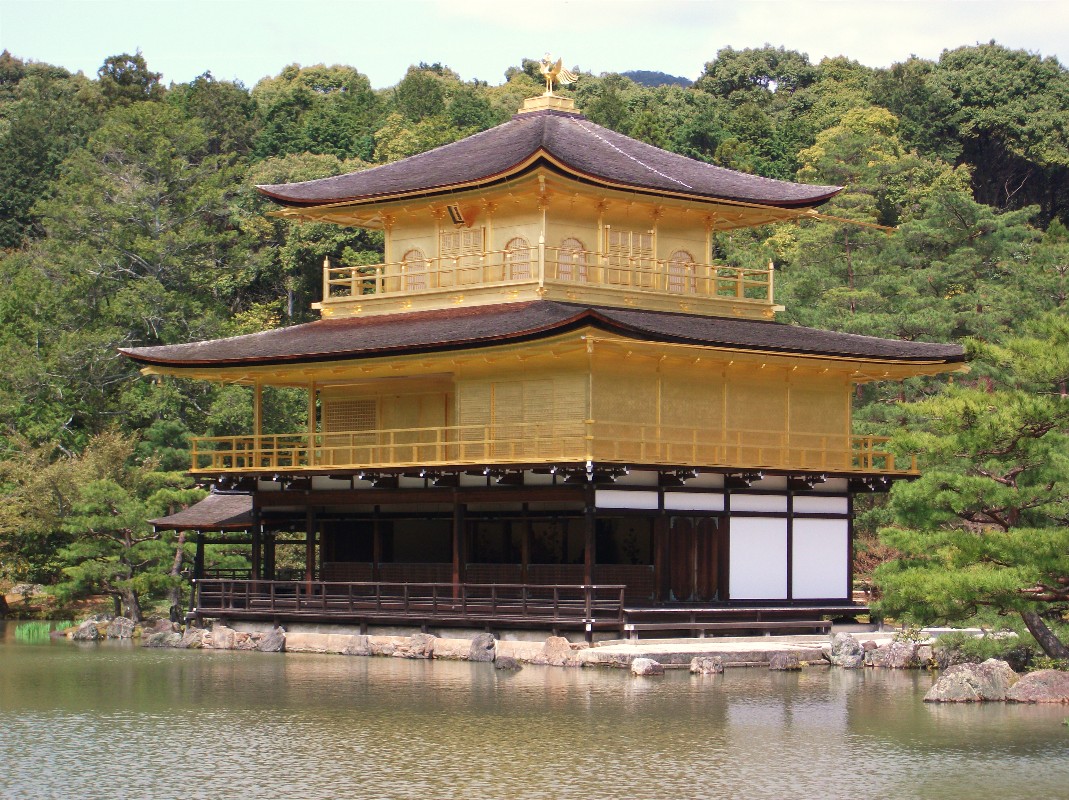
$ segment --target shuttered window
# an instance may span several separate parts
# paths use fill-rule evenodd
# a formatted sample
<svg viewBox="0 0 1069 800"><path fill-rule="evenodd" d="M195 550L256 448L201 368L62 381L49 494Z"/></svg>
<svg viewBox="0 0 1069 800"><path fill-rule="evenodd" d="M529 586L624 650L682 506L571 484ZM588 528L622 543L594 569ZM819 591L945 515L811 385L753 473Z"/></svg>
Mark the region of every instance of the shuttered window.
<svg viewBox="0 0 1069 800"><path fill-rule="evenodd" d="M345 398L345 399L324 400L322 415L324 432L349 432L372 431L377 428L377 401L373 398Z"/></svg>
<svg viewBox="0 0 1069 800"><path fill-rule="evenodd" d="M402 258L402 264L406 291L417 291L426 289L429 265L425 255L422 250L416 248L407 251Z"/></svg>
<svg viewBox="0 0 1069 800"><path fill-rule="evenodd" d="M442 230L440 238L440 249L442 257L453 257L467 255L481 255L483 251L483 227L478 227L449 230Z"/></svg>
<svg viewBox="0 0 1069 800"><path fill-rule="evenodd" d="M558 278L562 280L580 282L588 281L587 264L588 253L582 242L574 238L567 238L561 243L558 267Z"/></svg>
<svg viewBox="0 0 1069 800"><path fill-rule="evenodd" d="M508 241L505 248L506 280L519 280L531 278L531 249L527 240L522 237L515 237Z"/></svg>
<svg viewBox="0 0 1069 800"><path fill-rule="evenodd" d="M688 251L678 250L673 252L669 258L667 266L667 291L678 293L695 293L696 287L695 266L693 257Z"/></svg>
<svg viewBox="0 0 1069 800"><path fill-rule="evenodd" d="M605 258L607 269L607 281L612 284L650 288L652 284L652 271L654 267L653 237L652 232L613 228L606 229Z"/></svg>

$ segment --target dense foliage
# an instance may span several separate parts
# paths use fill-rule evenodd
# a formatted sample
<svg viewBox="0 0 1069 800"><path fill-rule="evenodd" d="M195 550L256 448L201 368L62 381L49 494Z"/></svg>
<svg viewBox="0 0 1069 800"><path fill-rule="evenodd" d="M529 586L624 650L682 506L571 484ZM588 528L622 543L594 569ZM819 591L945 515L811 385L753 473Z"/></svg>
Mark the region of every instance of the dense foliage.
<svg viewBox="0 0 1069 800"><path fill-rule="evenodd" d="M310 179L402 158L500 124L543 87L536 60L522 59L499 85L464 80L442 64L417 64L393 87L379 91L353 66L292 66L250 88L205 74L188 83L165 87L141 54L115 54L92 77L0 54L0 386L0 579L43 581L66 593L109 592L128 607L173 594L182 545L150 535L143 519L191 497L183 469L189 432L224 435L249 429L251 409L246 390L177 381L149 382L114 351L117 346L171 343L250 332L311 319L324 256L346 264L372 264L381 256L380 235L323 225L292 225L267 216L254 184ZM842 57L812 63L805 54L775 47L719 51L691 86L656 73L585 75L569 92L592 121L686 156L771 177L849 186L824 210L831 215L900 229L893 237L873 228L823 222L745 231L717 237L711 257L736 265L776 262L778 294L788 322L883 336L949 341L965 339L1010 348L1030 321L1065 313L1069 274L1069 73L1058 61L991 43L944 52L937 62L911 58L888 69L872 69ZM940 381L916 380L902 386L867 386L859 392L858 432L892 432L936 413L935 402L964 415L970 391L982 393L998 408L986 421L1011 430L1052 384L1022 383L996 360L945 392ZM884 523L895 513L910 531L963 529L948 511L946 490L929 478L898 491L893 508L878 502L865 518ZM268 393L265 425L274 430L297 429L301 404L282 393ZM1050 465L1065 459L1064 418L1055 436L1044 440ZM1057 529L1065 517L1036 517L1028 506L1027 531ZM909 558L915 550L897 532L887 540ZM978 517L966 526L974 534L999 523ZM946 461L945 448L912 440L933 450L933 464ZM888 401L920 400L912 411Z"/></svg>

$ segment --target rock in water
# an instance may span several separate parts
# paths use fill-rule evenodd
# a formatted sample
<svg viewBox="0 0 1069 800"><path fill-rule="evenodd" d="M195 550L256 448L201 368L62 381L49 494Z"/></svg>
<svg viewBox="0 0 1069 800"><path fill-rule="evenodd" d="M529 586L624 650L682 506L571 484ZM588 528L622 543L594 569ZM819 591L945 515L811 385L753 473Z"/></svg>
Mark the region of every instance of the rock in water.
<svg viewBox="0 0 1069 800"><path fill-rule="evenodd" d="M217 624L212 627L210 634L211 646L214 649L227 650L235 649L237 641L237 631L221 624Z"/></svg>
<svg viewBox="0 0 1069 800"><path fill-rule="evenodd" d="M417 633L409 637L400 645L396 647L393 656L414 659L429 659L433 655L436 637L432 635L423 633Z"/></svg>
<svg viewBox="0 0 1069 800"><path fill-rule="evenodd" d="M770 657L769 669L779 671L795 671L801 669L801 665L796 655L789 653L775 653Z"/></svg>
<svg viewBox="0 0 1069 800"><path fill-rule="evenodd" d="M134 623L130 619L123 617L116 617L109 622L106 631L106 637L110 639L127 639L131 638L134 630Z"/></svg>
<svg viewBox="0 0 1069 800"><path fill-rule="evenodd" d="M177 627L167 619L158 618L145 623L143 626L144 635L149 635L155 633L172 632L176 631Z"/></svg>
<svg viewBox="0 0 1069 800"><path fill-rule="evenodd" d="M858 669L865 666L865 654L854 654L839 657L838 665L845 669Z"/></svg>
<svg viewBox="0 0 1069 800"><path fill-rule="evenodd" d="M830 661L833 665L846 666L845 661L852 665L864 657L864 648L853 635L846 633L838 633L832 638Z"/></svg>
<svg viewBox="0 0 1069 800"><path fill-rule="evenodd" d="M283 628L279 626L263 635L258 644L256 649L262 652L277 653L285 651L285 632Z"/></svg>
<svg viewBox="0 0 1069 800"><path fill-rule="evenodd" d="M478 662L491 662L495 660L496 646L496 640L492 633L481 633L473 637L469 651L468 660Z"/></svg>
<svg viewBox="0 0 1069 800"><path fill-rule="evenodd" d="M631 664L631 673L637 676L648 676L663 675L665 671L664 666L655 660L647 658L635 658Z"/></svg>
<svg viewBox="0 0 1069 800"><path fill-rule="evenodd" d="M940 677L924 697L924 702L972 702L1005 700L1010 689L1018 680L1018 676L1006 662L996 659L989 659L981 664L960 664L949 667Z"/></svg>
<svg viewBox="0 0 1069 800"><path fill-rule="evenodd" d="M690 673L702 675L723 674L724 670L723 659L719 656L705 657L695 657L691 660L689 669Z"/></svg>
<svg viewBox="0 0 1069 800"><path fill-rule="evenodd" d="M1069 672L1047 669L1030 673L1022 677L1010 689L1007 694L1006 699L1012 702L1029 703L1069 703Z"/></svg>
<svg viewBox="0 0 1069 800"><path fill-rule="evenodd" d="M349 642L342 651L343 655L356 656L370 656L372 653L369 643L368 636L363 634L355 634L350 637Z"/></svg>
<svg viewBox="0 0 1069 800"><path fill-rule="evenodd" d="M884 648L879 648L874 655L878 655L878 660L874 660L874 665L891 669L912 669L920 666L920 661L917 654L918 645L911 642L892 642Z"/></svg>
<svg viewBox="0 0 1069 800"><path fill-rule="evenodd" d="M201 649L203 646L203 640L206 633L204 629L194 627L190 627L183 633L180 643L175 646L179 649Z"/></svg>
<svg viewBox="0 0 1069 800"><path fill-rule="evenodd" d="M572 651L569 641L564 637L552 636L547 638L543 648L545 663L554 666L564 666L568 664L572 656Z"/></svg>
<svg viewBox="0 0 1069 800"><path fill-rule="evenodd" d="M79 625L71 637L74 641L97 641L103 639L104 635L100 629L100 625L92 619L88 619Z"/></svg>
<svg viewBox="0 0 1069 800"><path fill-rule="evenodd" d="M177 632L171 631L163 632L154 633L142 638L142 647L163 648L169 647L174 648L178 648L182 642L183 636Z"/></svg>
<svg viewBox="0 0 1069 800"><path fill-rule="evenodd" d="M495 661L495 668L501 670L509 670L513 671L522 669L522 665L514 658L510 656L498 656Z"/></svg>

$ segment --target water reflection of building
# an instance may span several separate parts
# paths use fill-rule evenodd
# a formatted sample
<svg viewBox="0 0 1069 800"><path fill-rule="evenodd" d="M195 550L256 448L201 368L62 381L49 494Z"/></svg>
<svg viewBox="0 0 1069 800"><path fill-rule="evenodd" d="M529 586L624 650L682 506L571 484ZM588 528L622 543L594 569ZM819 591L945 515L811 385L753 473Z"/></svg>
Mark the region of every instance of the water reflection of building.
<svg viewBox="0 0 1069 800"><path fill-rule="evenodd" d="M192 471L228 493L229 526L250 531L252 580L200 576L198 616L304 619L598 631L670 619L680 624L802 617L811 622L845 610L851 600L851 496L915 474L915 464L898 464L879 438L852 435L850 405L856 384L948 371L964 359L957 346L877 339L777 324L772 265L715 263L714 233L806 218L840 189L787 183L739 173L663 151L591 123L564 98L549 94L528 101L510 122L427 153L357 173L302 183L259 187L287 219L323 221L384 231L385 253L381 265L325 264L320 321L222 340L124 350L149 373L249 386L253 397L253 428L243 435L194 439ZM283 387L306 392L308 421L301 431L278 433L262 429L263 388ZM304 573L279 583L274 548L292 530L307 537ZM209 504L158 524L205 531L227 526Z"/></svg>

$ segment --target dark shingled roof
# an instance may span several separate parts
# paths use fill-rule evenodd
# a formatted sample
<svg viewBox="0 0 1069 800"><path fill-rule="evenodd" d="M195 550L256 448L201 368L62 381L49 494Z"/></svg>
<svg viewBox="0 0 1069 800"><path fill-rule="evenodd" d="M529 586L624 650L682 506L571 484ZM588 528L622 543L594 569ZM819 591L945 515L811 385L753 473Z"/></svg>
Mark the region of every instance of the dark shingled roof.
<svg viewBox="0 0 1069 800"><path fill-rule="evenodd" d="M250 494L234 494L212 493L199 502L174 514L149 521L155 528L161 530L191 530L198 531L247 530L253 525L252 500Z"/></svg>
<svg viewBox="0 0 1069 800"><path fill-rule="evenodd" d="M548 155L582 177L635 188L762 205L805 208L821 204L839 192L841 187L804 185L737 172L660 149L599 126L578 114L543 111L516 115L511 121L464 139L403 160L359 172L299 183L258 186L259 191L284 206L306 206L385 199L396 195L429 192L463 184L491 182L509 174L534 157Z"/></svg>
<svg viewBox="0 0 1069 800"><path fill-rule="evenodd" d="M964 351L960 346L884 339L794 326L775 322L712 317L687 314L589 306L551 301L535 301L500 305L325 320L243 336L186 344L121 349L123 354L142 364L178 368L241 366L348 359L472 348L542 338L587 326L638 340L734 348L765 352L818 355L880 361L964 362Z"/></svg>

